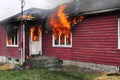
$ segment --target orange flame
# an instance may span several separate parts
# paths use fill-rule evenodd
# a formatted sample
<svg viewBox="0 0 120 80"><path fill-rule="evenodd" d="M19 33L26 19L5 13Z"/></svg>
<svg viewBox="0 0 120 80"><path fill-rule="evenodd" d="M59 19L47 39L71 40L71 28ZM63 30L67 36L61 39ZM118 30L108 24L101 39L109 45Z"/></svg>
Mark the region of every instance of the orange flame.
<svg viewBox="0 0 120 80"><path fill-rule="evenodd" d="M53 13L50 17L50 23L52 27L52 30L54 34L55 40L58 40L58 35L62 36L61 37L61 44L64 44L64 37L65 35L69 35L70 33L71 27L69 22L67 18L65 13L64 12L65 7L66 9L66 5L61 6L58 10L57 13Z"/></svg>
<svg viewBox="0 0 120 80"><path fill-rule="evenodd" d="M33 41L38 41L39 39L39 37L42 33L41 26L37 27L39 28L32 26L30 29L30 34L32 38Z"/></svg>
<svg viewBox="0 0 120 80"><path fill-rule="evenodd" d="M30 59L30 57L27 53L25 57L27 58L25 59Z"/></svg>
<svg viewBox="0 0 120 80"><path fill-rule="evenodd" d="M42 31L41 26L39 26L38 29L38 33L41 37Z"/></svg>
<svg viewBox="0 0 120 80"><path fill-rule="evenodd" d="M29 60L31 58L28 53L27 55L26 53L25 58L27 60ZM31 67L30 64L25 64L25 68L28 69Z"/></svg>
<svg viewBox="0 0 120 80"><path fill-rule="evenodd" d="M76 16L78 17L74 17L72 21L73 26L74 25L83 20L85 18L82 16Z"/></svg>
<svg viewBox="0 0 120 80"><path fill-rule="evenodd" d="M22 17L18 17L18 19L23 19L26 20L35 18L31 15L23 15Z"/></svg>
<svg viewBox="0 0 120 80"><path fill-rule="evenodd" d="M12 39L9 35L8 38L8 45L12 44Z"/></svg>
<svg viewBox="0 0 120 80"><path fill-rule="evenodd" d="M65 28L69 30L71 30L71 27L69 21L68 21L65 13L64 12L65 7L66 9L66 5L61 6L58 10L58 15L57 13L58 17L58 18L60 22L60 24L61 24L63 28Z"/></svg>
<svg viewBox="0 0 120 80"><path fill-rule="evenodd" d="M58 40L59 34L61 38L60 42L61 40L61 44L64 44L64 39L66 35L66 43L69 44L70 44L70 38L71 26L77 24L80 20L81 22L84 17L82 16L75 17L72 19L71 19L66 15L69 15L64 12L64 11L67 6L68 5L63 5L59 7L57 11L50 16L50 25L51 25L55 40L56 43Z"/></svg>

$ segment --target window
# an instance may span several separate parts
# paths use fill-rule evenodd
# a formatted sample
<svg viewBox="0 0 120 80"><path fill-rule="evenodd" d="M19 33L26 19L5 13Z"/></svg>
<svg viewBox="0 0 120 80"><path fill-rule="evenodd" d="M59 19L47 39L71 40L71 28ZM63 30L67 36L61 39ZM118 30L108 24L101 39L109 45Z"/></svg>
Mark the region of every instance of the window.
<svg viewBox="0 0 120 80"><path fill-rule="evenodd" d="M57 36L53 34L52 36L53 40L53 47L72 47L72 33L68 34L70 35L57 35Z"/></svg>
<svg viewBox="0 0 120 80"><path fill-rule="evenodd" d="M17 35L17 29L10 29L9 31L8 29L7 35L7 39L6 37L7 42L7 46L16 47L18 46Z"/></svg>
<svg viewBox="0 0 120 80"><path fill-rule="evenodd" d="M32 26L30 29L31 41L38 42L39 40L39 35L40 37L42 30L41 32L41 27L36 27Z"/></svg>
<svg viewBox="0 0 120 80"><path fill-rule="evenodd" d="M14 58L14 61L15 63L19 63L20 61L18 58Z"/></svg>

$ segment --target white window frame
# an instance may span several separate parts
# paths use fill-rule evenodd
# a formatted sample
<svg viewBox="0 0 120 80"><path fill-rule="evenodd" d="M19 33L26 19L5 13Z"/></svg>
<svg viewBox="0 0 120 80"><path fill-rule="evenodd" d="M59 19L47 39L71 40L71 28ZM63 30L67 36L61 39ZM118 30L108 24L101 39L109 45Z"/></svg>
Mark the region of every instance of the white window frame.
<svg viewBox="0 0 120 80"><path fill-rule="evenodd" d="M8 44L8 32L6 32L6 46L9 47L18 47L18 31L17 34L17 43L16 45L14 41L14 44L13 45L11 44L12 45ZM15 36L14 39L15 40Z"/></svg>
<svg viewBox="0 0 120 80"><path fill-rule="evenodd" d="M64 42L66 43L63 45L61 45L60 42L60 34L59 37L59 42L57 46L55 43L54 34L52 34L52 47L68 47L68 48L72 47L72 31L70 34L70 45L67 45L66 42L66 35L65 37L64 41L65 40Z"/></svg>
<svg viewBox="0 0 120 80"><path fill-rule="evenodd" d="M118 18L118 49L120 49L120 18Z"/></svg>

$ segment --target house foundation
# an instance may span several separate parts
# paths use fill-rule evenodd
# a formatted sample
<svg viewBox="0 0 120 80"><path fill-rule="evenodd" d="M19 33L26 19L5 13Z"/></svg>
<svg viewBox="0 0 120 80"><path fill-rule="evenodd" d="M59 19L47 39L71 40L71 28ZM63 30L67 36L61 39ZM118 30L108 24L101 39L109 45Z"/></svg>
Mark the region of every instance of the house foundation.
<svg viewBox="0 0 120 80"><path fill-rule="evenodd" d="M106 65L100 64L89 63L85 62L71 61L67 60L63 60L63 65L68 66L69 65L73 65L77 66L81 68L86 68L94 70L97 70L105 72L119 72L119 67L117 66Z"/></svg>
<svg viewBox="0 0 120 80"><path fill-rule="evenodd" d="M7 63L16 64L20 64L20 62L21 62L19 58L15 58L3 56L0 56L0 63Z"/></svg>

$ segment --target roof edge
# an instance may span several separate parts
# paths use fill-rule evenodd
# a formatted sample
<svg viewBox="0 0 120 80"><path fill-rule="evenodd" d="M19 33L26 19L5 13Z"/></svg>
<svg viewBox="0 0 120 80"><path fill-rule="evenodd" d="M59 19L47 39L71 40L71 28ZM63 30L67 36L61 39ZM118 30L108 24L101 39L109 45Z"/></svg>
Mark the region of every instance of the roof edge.
<svg viewBox="0 0 120 80"><path fill-rule="evenodd" d="M116 7L117 8L108 9L100 10L92 11L84 12L81 14L86 15L95 14L108 12L120 10L120 7Z"/></svg>

